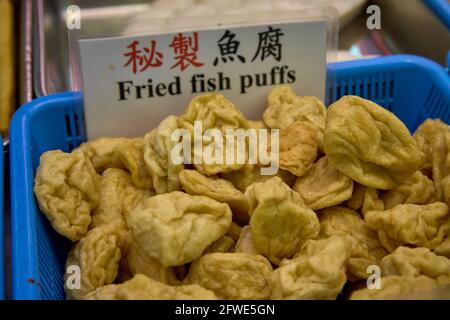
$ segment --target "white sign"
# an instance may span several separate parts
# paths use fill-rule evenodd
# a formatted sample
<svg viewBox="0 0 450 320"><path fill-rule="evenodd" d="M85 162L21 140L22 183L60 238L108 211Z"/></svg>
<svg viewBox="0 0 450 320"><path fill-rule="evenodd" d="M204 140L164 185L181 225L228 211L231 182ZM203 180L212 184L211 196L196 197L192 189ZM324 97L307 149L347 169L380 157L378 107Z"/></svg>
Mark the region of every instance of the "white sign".
<svg viewBox="0 0 450 320"><path fill-rule="evenodd" d="M181 114L195 95L216 91L223 93L230 100L250 119L261 119L266 103L267 94L274 85L289 84L301 95L313 95L323 100L325 92L326 72L326 51L327 25L325 21L312 21L308 22L287 23L231 28L220 28L176 33L156 34L152 35L79 40L84 97L85 118L88 138L92 139L102 136L140 136L157 126L159 122L167 116Z"/></svg>

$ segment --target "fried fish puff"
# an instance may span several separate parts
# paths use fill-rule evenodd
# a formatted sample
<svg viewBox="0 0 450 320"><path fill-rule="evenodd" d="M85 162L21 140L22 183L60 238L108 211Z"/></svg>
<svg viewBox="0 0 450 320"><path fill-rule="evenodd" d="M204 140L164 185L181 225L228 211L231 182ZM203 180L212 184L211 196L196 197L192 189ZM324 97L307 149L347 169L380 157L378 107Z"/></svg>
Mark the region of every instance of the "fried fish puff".
<svg viewBox="0 0 450 320"><path fill-rule="evenodd" d="M82 151L85 155L89 158L97 172L100 174L105 170L109 168L116 168L125 169L124 165L121 160L117 156L117 150L121 148L130 142L131 138L119 137L101 137L94 140L89 141L84 143L79 146L78 150Z"/></svg>
<svg viewBox="0 0 450 320"><path fill-rule="evenodd" d="M192 196L181 192L175 191L170 193L153 196L141 202L138 206L129 216L127 222L135 240L147 255L159 261L162 265L167 267L183 265L200 257L204 250L211 244L225 234L230 229L232 214L228 205L203 196Z"/></svg>
<svg viewBox="0 0 450 320"><path fill-rule="evenodd" d="M424 159L424 155L420 150L406 127L393 113L374 103L356 96L345 96L328 107L324 139L325 150L330 162L340 171L357 182L366 186L381 189L389 189L402 183L418 170Z"/></svg>
<svg viewBox="0 0 450 320"><path fill-rule="evenodd" d="M159 194L182 190L181 187L178 175L184 168L184 163L175 163L171 153L173 149L178 143L178 141L173 141L170 136L178 129L177 118L176 116L169 116L162 121L157 128L146 134L144 138L144 159L146 167L152 179L154 188L157 194Z"/></svg>
<svg viewBox="0 0 450 320"><path fill-rule="evenodd" d="M213 176L209 178L194 170L184 170L179 173L179 179L183 188L188 194L193 195L206 196L219 202L226 203L230 206L233 214L233 221L234 221L241 225L248 224L249 219L248 212L248 205L245 197L243 193L235 188L233 184L227 180L218 178Z"/></svg>
<svg viewBox="0 0 450 320"><path fill-rule="evenodd" d="M261 255L253 255L242 253L211 253L203 255L200 259L193 262L184 283L197 284L205 288L215 292L218 297L224 299L242 299L247 300L252 299L269 299L271 292L269 281L272 271L272 267L269 261Z"/></svg>
<svg viewBox="0 0 450 320"><path fill-rule="evenodd" d="M385 209L389 209L398 204L405 204L409 203L414 204L426 204L438 201L436 197L436 190L433 181L431 180L420 171L416 171L412 176L403 183L386 192L381 196Z"/></svg>
<svg viewBox="0 0 450 320"><path fill-rule="evenodd" d="M271 299L302 300L330 300L335 299L342 289L346 282L346 266L350 253L350 249L345 239L338 236L333 236L325 239L317 240L309 240L305 243L300 252L293 260L285 260L281 263L280 267L273 272L271 279L272 292Z"/></svg>
<svg viewBox="0 0 450 320"><path fill-rule="evenodd" d="M439 119L426 119L417 129L413 135L413 139L414 138L419 148L425 156L425 160L420 168L425 174L431 176L431 172L433 167L433 147L434 141L436 136L439 135L446 130L448 130L448 126Z"/></svg>
<svg viewBox="0 0 450 320"><path fill-rule="evenodd" d="M401 204L387 210L381 211L368 211L364 217L366 223L369 228L377 231L380 241L389 252L393 252L397 247L406 244L426 247L432 250L436 248L450 233L449 207L444 203L440 202L425 205L405 204Z"/></svg>
<svg viewBox="0 0 450 320"><path fill-rule="evenodd" d="M157 281L162 282L168 284L178 284L178 281L172 268L165 267L162 265L155 259L147 255L142 249L137 242L132 239L127 257L128 264L130 271L133 275L142 274Z"/></svg>
<svg viewBox="0 0 450 320"><path fill-rule="evenodd" d="M300 196L280 180L277 176L262 183L255 183L247 188L245 195L249 204L250 224L252 231L252 238L256 248L274 264L277 265L283 259L292 257L300 248L301 244L308 239L316 237L319 232L319 221L315 213L304 204Z"/></svg>
<svg viewBox="0 0 450 320"><path fill-rule="evenodd" d="M382 259L380 264L381 270L381 275L386 276L394 275L401 276L408 276L417 277L421 275L424 275L434 279L443 278L450 279L450 259L437 255L427 248L423 248L419 247L415 248L402 247L398 247L394 252L386 256Z"/></svg>
<svg viewBox="0 0 450 320"><path fill-rule="evenodd" d="M253 242L251 228L250 226L244 226L241 231L240 236L236 244L234 252L239 253L243 253L259 255L261 254L256 248Z"/></svg>
<svg viewBox="0 0 450 320"><path fill-rule="evenodd" d="M266 129L268 128L263 121L259 120L248 120L249 127L253 129Z"/></svg>
<svg viewBox="0 0 450 320"><path fill-rule="evenodd" d="M91 222L91 211L97 206L99 189L99 177L88 158L80 152L65 153L59 150L44 152L40 158L40 164L37 170L35 178L34 190L40 209L47 217L56 231L67 238L72 241L77 241L86 235L89 226Z"/></svg>
<svg viewBox="0 0 450 320"><path fill-rule="evenodd" d="M242 228L242 227L234 222L232 222L229 230L226 234L226 236L228 236L234 240L235 242L239 239Z"/></svg>
<svg viewBox="0 0 450 320"><path fill-rule="evenodd" d="M364 199L361 210L362 216L363 214L364 217L367 212L376 210L379 211L385 210L384 204L383 200L380 199L379 192L378 190L373 188L367 187L365 187L364 194Z"/></svg>
<svg viewBox="0 0 450 320"><path fill-rule="evenodd" d="M287 185L292 186L294 183L297 177L293 175L288 171L279 169L276 175L263 175L262 171L260 166L253 164L245 164L240 170L220 175L223 179L230 181L239 191L244 192L247 188L250 185L257 182L263 182L277 176L284 181Z"/></svg>
<svg viewBox="0 0 450 320"><path fill-rule="evenodd" d="M235 241L230 237L225 235L220 238L214 242L208 247L205 249L204 254L207 253L214 253L218 252L221 253L225 253L234 252L235 245Z"/></svg>
<svg viewBox="0 0 450 320"><path fill-rule="evenodd" d="M69 299L81 299L83 296L99 287L110 284L116 279L118 273L119 263L121 257L120 244L120 238L117 225L113 223L97 227L89 231L86 236L79 241L69 253L66 263L66 272L64 276L66 294ZM78 269L80 274L72 274L74 267ZM80 276L80 282L77 288L76 276Z"/></svg>
<svg viewBox="0 0 450 320"><path fill-rule="evenodd" d="M152 180L145 167L143 152L143 138L135 138L130 140L127 144L117 150L117 155L120 160L131 174L131 178L136 187L143 189L149 189L153 188L153 184Z"/></svg>
<svg viewBox="0 0 450 320"><path fill-rule="evenodd" d="M298 96L290 86L284 85L273 88L267 99L267 107L263 114L263 119L266 125L271 128L276 128L283 129L289 127L293 122L300 121L310 123L318 128L318 141L319 147L323 152L323 136L325 125L326 110L325 106L318 98L311 96Z"/></svg>
<svg viewBox="0 0 450 320"><path fill-rule="evenodd" d="M288 171L297 176L304 176L311 168L316 158L318 149L318 130L316 126L304 121L298 121L294 122L286 128L280 130L279 164L280 168Z"/></svg>
<svg viewBox="0 0 450 320"><path fill-rule="evenodd" d="M203 134L210 129L217 129L221 134L223 145L223 150L226 151L227 141L226 129L246 129L250 128L248 121L240 111L235 107L233 103L225 98L222 94L216 93L210 93L197 96L190 102L184 114L178 117L178 128L187 129L190 133L192 144L194 143L193 136ZM231 164L223 162L222 164L214 163L210 164L205 161L196 164L194 160L194 165L197 170L203 174L208 175L214 175L220 173L227 173L231 171L239 170L245 162L239 163L235 161ZM203 156L208 155L212 145L211 137L203 138L202 152ZM194 133L195 124L199 122L201 123L201 132ZM192 148L194 159L197 157L196 152L196 148ZM237 156L237 150L235 150L235 156ZM217 140L215 143L219 143Z"/></svg>
<svg viewBox="0 0 450 320"><path fill-rule="evenodd" d="M367 268L371 265L378 265L387 252L383 247L377 237L377 233L366 226L360 214L355 211L342 207L332 207L324 209L319 213L320 227L320 237L325 238L336 235L344 237L349 244L351 249L350 256L347 267L347 276L350 281L368 278Z"/></svg>
<svg viewBox="0 0 450 320"><path fill-rule="evenodd" d="M353 181L341 173L330 164L326 156L318 160L308 172L305 176L298 178L294 186L294 191L298 192L307 206L314 210L335 206L351 198L353 190Z"/></svg>
<svg viewBox="0 0 450 320"><path fill-rule="evenodd" d="M213 300L217 299L214 293L197 285L191 285L173 286L162 283L141 274L137 274L131 279L121 284L108 285L97 289L84 297L87 300Z"/></svg>
<svg viewBox="0 0 450 320"><path fill-rule="evenodd" d="M345 206L352 210L358 211L363 205L366 187L356 182L354 182L352 195L351 198L346 201Z"/></svg>
<svg viewBox="0 0 450 320"><path fill-rule="evenodd" d="M143 138L115 138L103 137L95 140L89 141L83 144L77 149L85 154L92 162L97 172L100 173L109 168L114 168L125 169L130 172L132 181L138 188L149 189L153 187L151 179L145 168L143 156Z"/></svg>
<svg viewBox="0 0 450 320"><path fill-rule="evenodd" d="M438 289L441 284L436 280L423 275L417 277L407 276L388 276L380 278L380 289L372 289L366 288L354 291L350 296L350 300L389 300L410 299L414 299L414 294L423 299L430 295L426 294L431 290Z"/></svg>
<svg viewBox="0 0 450 320"><path fill-rule="evenodd" d="M436 192L436 197L440 199L450 205L450 126L447 126L446 130L442 130L435 136L433 140L432 159L432 178L435 184Z"/></svg>
<svg viewBox="0 0 450 320"><path fill-rule="evenodd" d="M99 201L97 207L94 209L92 217L92 222L90 226L91 229L99 226L113 222L117 223L122 229L127 229L126 221L123 212L123 200L125 197L127 192L131 192L135 188L128 173L121 169L111 168L104 171L100 178L100 184Z"/></svg>

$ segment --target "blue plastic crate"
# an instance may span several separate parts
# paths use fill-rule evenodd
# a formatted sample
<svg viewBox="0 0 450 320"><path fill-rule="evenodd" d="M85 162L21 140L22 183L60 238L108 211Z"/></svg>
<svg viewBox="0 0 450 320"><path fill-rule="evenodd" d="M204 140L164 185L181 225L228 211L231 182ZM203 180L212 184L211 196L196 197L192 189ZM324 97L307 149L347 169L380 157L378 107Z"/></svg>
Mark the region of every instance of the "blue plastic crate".
<svg viewBox="0 0 450 320"><path fill-rule="evenodd" d="M81 93L63 93L37 99L20 108L12 119L10 136L12 236L12 294L14 299L63 299L63 267L70 243L53 230L45 217L40 212L33 193L33 182L40 155L45 151L55 149L69 151L85 140L85 134ZM355 94L372 100L384 106L398 115L406 124L410 130L414 130L420 122L429 117L440 118L450 123L450 79L446 72L437 64L423 58L405 55L399 55L366 60L329 64L328 72L327 103L332 102L344 95Z"/></svg>
<svg viewBox="0 0 450 320"><path fill-rule="evenodd" d="M3 204L4 196L4 173L3 175L4 169L4 153L2 136L0 134L0 300L4 300L4 288L5 284L4 277L4 251L3 253L4 247L4 208Z"/></svg>
<svg viewBox="0 0 450 320"><path fill-rule="evenodd" d="M424 0L425 3L429 8L439 19L450 31L450 2L447 0Z"/></svg>

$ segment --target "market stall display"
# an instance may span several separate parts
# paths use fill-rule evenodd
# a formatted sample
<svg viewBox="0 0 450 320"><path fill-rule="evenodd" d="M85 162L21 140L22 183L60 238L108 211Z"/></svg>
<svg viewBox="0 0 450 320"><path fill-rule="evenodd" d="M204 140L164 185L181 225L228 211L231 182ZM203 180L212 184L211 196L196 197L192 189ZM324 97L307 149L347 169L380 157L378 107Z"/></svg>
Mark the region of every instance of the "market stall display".
<svg viewBox="0 0 450 320"><path fill-rule="evenodd" d="M262 182L256 182L243 191L249 205L251 238L254 242L253 253L242 253L244 246L239 246L240 253L207 253L201 258L202 252L213 242L232 243L235 239L226 235L231 225L229 206L225 197L215 196L207 180L209 175L220 173L226 179L228 173L242 168L222 167L217 171L202 171L204 177L195 178L206 186L205 191L192 190L187 183L191 176L184 177L179 173L181 183L172 184L177 189L187 185L185 190L196 195L162 189L162 194L148 198L128 212L127 223L134 235L142 258L152 259L154 267L159 264L166 268L196 260L184 285L199 285L211 290L220 298L267 298L269 294L260 297L246 296L247 290L240 291L227 281L216 283L215 274L204 275L205 265L244 265L252 275L244 284L254 288L266 280L273 284L271 298L336 298L346 281L348 275L358 278L362 275L356 261L362 249L356 252L349 249L347 240L342 240L338 234L328 234L333 240L315 240L321 228L312 229L301 236L312 239L302 243L293 243L283 246L283 238L272 238L278 228L286 228L286 234L296 234L289 224L261 223L265 219L270 219L270 212L265 209L273 201L279 203L279 208L290 210L298 219L298 224L306 223L311 226L317 214L305 205L300 195L285 182L277 176ZM89 163L82 148L75 149L85 141L81 94L65 93L38 99L18 111L14 118L11 133L11 162L15 164L11 170L12 188L13 256L13 297L21 299L61 299L65 297L64 285L61 280L64 274L67 255L71 243L56 233L39 209L33 190L36 170L44 170L39 167L42 154L50 156L51 150L60 149L65 153L54 154L62 159L56 166L68 166L68 171L63 168L62 173L76 173L71 168L79 170ZM389 148L389 143L399 138L413 153L424 152L427 145L423 143L419 152L406 127L413 133L427 118L438 118L445 122L449 122L450 82L448 76L440 66L426 59L410 56L397 56L369 60L330 64L328 68L328 99L325 103L334 110L351 95L360 96L386 108L389 112L362 99L349 102L355 106L362 104L368 108L356 108L362 112L356 119L366 119L368 126L359 127L364 131L371 128L388 141L381 140L386 154L392 153L382 165L384 169L374 174L370 181L381 182L374 187L391 188L391 179L384 179L391 176L396 184L401 184L409 177L399 159L406 161L412 174L421 164L420 157L407 159ZM101 253L95 243L106 244L103 264L97 265L107 275L99 282L93 278L82 278L87 290L79 298L89 291L88 298L159 297L157 293L147 291L152 279L130 275L122 277L125 282L119 285L111 284L119 271L121 246L129 243L116 223L96 227L71 240L82 239L75 247L70 257L83 257L82 251L86 250ZM94 153L97 169L90 167L91 174L80 180L76 174L61 185L61 189L52 183L36 194L42 209L51 219L54 213L71 215L70 206L45 207L42 196L46 194L50 196L49 201L58 200L58 190L65 190L85 202L79 202L81 209L89 211L90 206L95 207L101 199L96 192L98 188L95 176L108 171L111 165L132 173L129 181L133 180L133 171L145 167L144 147L140 148L141 155L131 158L127 164L114 155L118 149L101 149L113 157L102 158L102 153ZM366 212L370 227L377 231L379 239L385 250L391 251L391 243L423 245L438 254L448 255L446 242L436 243L417 242L423 235L406 235L398 239L388 226L383 224L383 216L389 214L389 210L377 209ZM195 236L197 247L178 245L167 240L175 235L171 219L180 214L178 210L192 213L182 214L181 225L197 220L199 226L207 226L206 221L211 221L211 234ZM430 214L444 217L437 222L441 227L438 238L444 241L447 231L445 203L428 205ZM329 156L331 165L337 164L337 155L345 149L334 150L327 142L334 141L334 130L329 132L325 124L324 139L324 152L334 151ZM323 286L304 291L314 274L320 275L328 272L331 277L322 279ZM261 256L260 261L247 255L255 254L255 250L265 256L275 265L281 265L268 280L270 263ZM177 298L181 293L172 287L179 279L167 278L166 289L174 293L166 298ZM279 276L284 278L297 268L303 269L306 273L297 275L289 282L278 282ZM423 283L424 289L443 284L445 280L424 279ZM431 177L446 191L446 173L442 172L439 176ZM164 225L156 222L161 218L161 205L171 212ZM197 292L199 297L213 297L196 289L179 287L182 292ZM166 185L167 175L162 174L145 179L155 185L152 178L156 177ZM247 121L232 119L230 123L249 128ZM357 237L352 242L365 249L366 242ZM373 239L371 231L359 228L366 239ZM323 265L324 270L301 268L308 265ZM232 245L216 245L217 250L229 251ZM351 256L354 260L350 272L346 273L346 265ZM161 172L173 172L163 160ZM418 279L414 278L404 292L408 293ZM352 173L360 184L367 184L365 179ZM81 260L82 266L92 267L90 260ZM140 156L143 160L141 166L132 165ZM367 158L364 166L369 166L375 159ZM238 195L240 191L237 185L232 194ZM65 228L57 230L67 237ZM368 261L382 257L374 254ZM370 144L362 144L360 148L370 148ZM351 207L359 207L355 198ZM129 288L138 288L135 296ZM363 293L355 294L355 298L364 297ZM259 270L258 275L251 272L252 268ZM410 94L412 88L417 88L415 95ZM340 205L350 198L344 196ZM40 177L52 177L41 172ZM330 263L320 264L325 258ZM164 150L158 149L157 154L161 155ZM207 207L209 214L201 213ZM336 204L329 202L320 207ZM31 248L26 252L22 251L24 247ZM447 275L444 269L439 275ZM390 175L399 170L399 175ZM212 194L217 200L210 199ZM397 285L393 277L392 284ZM274 192L267 192L272 187Z"/></svg>

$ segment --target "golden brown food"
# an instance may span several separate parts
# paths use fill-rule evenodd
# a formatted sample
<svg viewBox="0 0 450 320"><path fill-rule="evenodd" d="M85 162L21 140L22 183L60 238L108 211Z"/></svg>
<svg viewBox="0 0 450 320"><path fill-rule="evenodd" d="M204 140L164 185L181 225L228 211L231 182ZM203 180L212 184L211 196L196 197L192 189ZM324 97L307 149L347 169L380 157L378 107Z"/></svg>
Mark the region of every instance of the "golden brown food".
<svg viewBox="0 0 450 320"><path fill-rule="evenodd" d="M402 183L418 170L423 161L424 157L405 125L391 112L370 101L354 96L344 96L328 108L326 122L324 139L325 151L330 161L337 169L357 182L366 186L381 189L389 189Z"/></svg>
<svg viewBox="0 0 450 320"><path fill-rule="evenodd" d="M441 278L441 280L450 279L450 259L437 255L427 248L419 248L398 247L394 252L384 257L380 263L381 271L381 275L386 276L394 275L401 276L410 276L417 277L421 275L424 275L434 279Z"/></svg>
<svg viewBox="0 0 450 320"><path fill-rule="evenodd" d="M298 192L307 206L314 210L320 209L337 205L351 198L353 189L353 181L341 173L330 164L326 156L317 161L306 175L297 179L293 189Z"/></svg>
<svg viewBox="0 0 450 320"><path fill-rule="evenodd" d="M235 188L232 183L224 179L221 179L214 176L208 177L194 170L184 170L180 172L179 177L183 189L190 195L196 195L205 196L220 202L228 204L233 213L233 220L239 224L244 225L248 223L249 216L248 215L248 207L246 199L243 193Z"/></svg>
<svg viewBox="0 0 450 320"><path fill-rule="evenodd" d="M269 299L271 292L269 281L272 272L272 268L268 260L262 256L245 254L246 253L212 253L206 254L192 263L190 270L185 282L191 284L197 284L205 288L215 292L218 297L224 299Z"/></svg>
<svg viewBox="0 0 450 320"><path fill-rule="evenodd" d="M260 166L253 164L245 164L240 170L236 171L232 171L228 173L219 175L223 178L231 182L239 191L244 192L247 188L250 185L257 182L263 182L277 176L284 181L287 185L292 186L296 180L296 176L285 170L279 169L276 175L262 175Z"/></svg>
<svg viewBox="0 0 450 320"><path fill-rule="evenodd" d="M199 95L191 101L186 110L178 119L178 124L179 128L187 129L193 138L194 134L194 126L196 121L201 121L202 127L202 131L196 134L204 134L206 130L216 128L223 134L223 150L226 151L226 129L249 129L249 123L242 113L235 107L233 103L225 98L222 94L216 93ZM235 150L235 161L231 164L224 163L220 164L216 163L210 164L205 161L201 161L201 163L196 163L194 152L195 148L192 148L193 152L194 166L201 173L207 175L214 175L220 173L226 173L234 170L238 170L242 167L244 163L237 163L237 150ZM203 155L208 154L205 150L213 142L203 137Z"/></svg>
<svg viewBox="0 0 450 320"><path fill-rule="evenodd" d="M370 265L378 265L387 252L383 247L377 237L377 233L366 226L364 221L360 214L352 210L342 207L332 207L324 209L319 213L320 227L320 238L326 238L332 236L342 236L347 242L351 249L350 256L347 267L347 275L349 280L366 279L370 274L367 270Z"/></svg>
<svg viewBox="0 0 450 320"><path fill-rule="evenodd" d="M128 229L124 215L123 199L128 195L126 194L135 192L136 188L132 182L129 174L125 171L121 169L110 168L104 171L100 178L100 188L98 206L94 209L92 217L92 222L90 226L91 229L96 227L114 222L123 229Z"/></svg>
<svg viewBox="0 0 450 320"><path fill-rule="evenodd" d="M153 187L152 180L146 169L144 161L143 148L143 143L144 143L142 138L136 138L132 139L123 146L116 150L118 158L123 164L128 171L130 172L132 181L138 188L145 189L149 189Z"/></svg>
<svg viewBox="0 0 450 320"><path fill-rule="evenodd" d="M341 292L343 287L346 282L346 266L350 253L350 249L346 241L341 237L333 236L328 238L319 240L308 240L303 246L301 251L294 259L283 261L279 268L274 271L271 278L272 290L271 299L308 300L324 299L325 300L336 299L337 295Z"/></svg>
<svg viewBox="0 0 450 320"><path fill-rule="evenodd" d="M141 274L137 274L131 279L121 284L114 284L101 287L85 296L84 299L89 300L213 300L217 298L213 292L196 285L171 286L154 280Z"/></svg>
<svg viewBox="0 0 450 320"><path fill-rule="evenodd" d="M273 88L267 97L267 107L263 115L263 119L266 125L270 128L276 128L283 129L288 127L293 123L297 121L305 122L316 126L318 130L318 143L321 150L322 150L323 140L323 135L325 124L326 109L323 103L315 97L309 96L298 96L290 86L284 85Z"/></svg>
<svg viewBox="0 0 450 320"><path fill-rule="evenodd" d="M79 152L65 153L59 150L44 152L40 158L40 164L36 172L34 190L40 208L50 221L54 229L59 233L72 241L77 241L86 235L89 226L91 222L91 210L96 207L98 202L99 184L99 178L89 159L85 157L83 153Z"/></svg>
<svg viewBox="0 0 450 320"><path fill-rule="evenodd" d="M108 137L102 137L86 142L80 145L78 149L81 151L89 158L97 172L101 174L105 170L109 168L116 168L125 169L125 167L117 155L117 150L123 147L130 142L131 138L126 138L118 137L114 138Z"/></svg>
<svg viewBox="0 0 450 320"><path fill-rule="evenodd" d="M205 253L216 253L214 252L224 253L233 252L235 247L235 241L230 237L226 235L225 235L220 238L211 244L204 252Z"/></svg>
<svg viewBox="0 0 450 320"><path fill-rule="evenodd" d="M450 234L450 219L448 206L444 203L440 202L425 205L405 204L401 204L387 210L381 211L368 211L364 217L366 223L368 227L378 232L379 239L383 245L389 252L393 252L398 246L407 244L426 247L433 250Z"/></svg>
<svg viewBox="0 0 450 320"><path fill-rule="evenodd" d="M362 216L363 214L364 217L367 212L376 210L380 211L385 209L383 200L380 199L379 192L378 190L373 188L368 187L364 187L364 199L361 210Z"/></svg>
<svg viewBox="0 0 450 320"><path fill-rule="evenodd" d="M127 257L128 266L130 271L132 275L142 274L154 280L168 284L178 284L178 281L172 268L166 267L162 265L155 259L147 255L133 239L130 245L129 251Z"/></svg>
<svg viewBox="0 0 450 320"><path fill-rule="evenodd" d="M431 278L422 275L417 277L405 276L389 276L381 278L380 289L371 289L365 288L353 292L350 298L352 300L388 300L411 299L423 299L431 296L429 293L433 290L439 289L443 284Z"/></svg>
<svg viewBox="0 0 450 320"><path fill-rule="evenodd" d="M275 177L262 183L255 183L248 187L245 194L249 204L250 224L252 231L252 238L256 248L274 264L278 265L281 260L292 257L300 248L301 244L308 239L316 237L319 232L319 222L315 213L304 204L300 196L290 188L277 177Z"/></svg>
<svg viewBox="0 0 450 320"><path fill-rule="evenodd" d="M279 159L279 167L297 176L303 176L312 166L316 158L318 149L318 130L316 126L306 122L298 121L294 122L286 128L280 130Z"/></svg>
<svg viewBox="0 0 450 320"><path fill-rule="evenodd" d="M241 233L242 227L234 222L232 222L229 231L225 234L234 240L235 241L237 241L239 238Z"/></svg>
<svg viewBox="0 0 450 320"><path fill-rule="evenodd" d="M433 167L433 157L434 141L436 136L442 134L449 127L439 119L427 119L418 127L413 136L419 148L425 156L425 160L421 166L421 170L431 176L431 172Z"/></svg>
<svg viewBox="0 0 450 320"><path fill-rule="evenodd" d="M183 163L175 163L171 154L172 150L178 142L171 139L171 135L178 127L176 116L169 116L162 121L158 127L145 135L143 148L145 165L152 179L154 188L158 194L181 190L181 187L178 175L184 168Z"/></svg>
<svg viewBox="0 0 450 320"><path fill-rule="evenodd" d="M118 226L114 224L108 224L90 230L85 237L80 240L69 253L66 264L66 270L70 272L72 267L79 267L80 276L80 282L78 288L76 279L79 274L68 272L65 273L65 291L69 299L80 299L88 293L100 287L113 283L118 273L119 263L121 257L120 244L120 239L117 231Z"/></svg>
<svg viewBox="0 0 450 320"><path fill-rule="evenodd" d="M241 231L240 236L236 244L234 251L238 253L243 253L260 255L260 253L256 248L253 242L252 234L250 226L244 226Z"/></svg>
<svg viewBox="0 0 450 320"><path fill-rule="evenodd" d="M177 191L154 196L142 201L138 206L127 218L128 225L135 240L147 255L155 259L164 266L178 266L197 259L207 247L226 233L231 226L232 214L228 205L203 196L193 196Z"/></svg>
<svg viewBox="0 0 450 320"><path fill-rule="evenodd" d="M384 203L385 209L389 209L398 204L404 204L408 203L415 204L425 204L432 203L438 200L436 196L436 190L432 180L430 179L420 171L416 171L412 176L403 183L395 187L382 195L381 198Z"/></svg>

